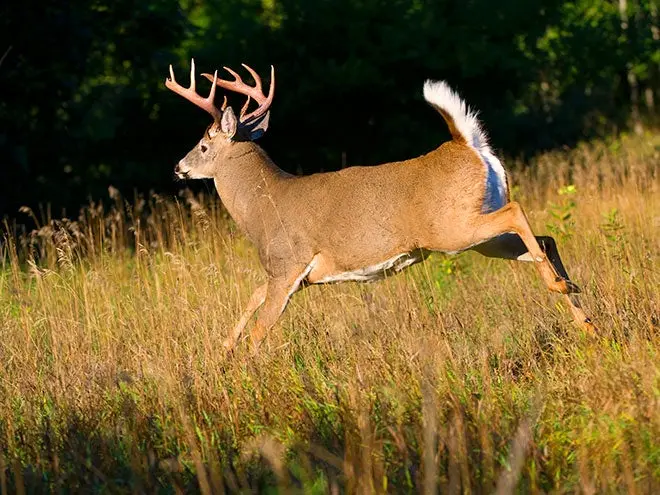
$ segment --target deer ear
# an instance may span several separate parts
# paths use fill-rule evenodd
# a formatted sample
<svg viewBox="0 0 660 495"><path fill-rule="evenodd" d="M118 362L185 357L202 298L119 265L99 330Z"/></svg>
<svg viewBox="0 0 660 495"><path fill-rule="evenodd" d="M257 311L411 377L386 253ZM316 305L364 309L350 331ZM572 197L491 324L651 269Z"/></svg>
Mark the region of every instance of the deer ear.
<svg viewBox="0 0 660 495"><path fill-rule="evenodd" d="M238 126L238 122L233 110L231 107L227 107L225 111L223 112L221 120L221 130L227 137L229 139L233 138L236 133Z"/></svg>

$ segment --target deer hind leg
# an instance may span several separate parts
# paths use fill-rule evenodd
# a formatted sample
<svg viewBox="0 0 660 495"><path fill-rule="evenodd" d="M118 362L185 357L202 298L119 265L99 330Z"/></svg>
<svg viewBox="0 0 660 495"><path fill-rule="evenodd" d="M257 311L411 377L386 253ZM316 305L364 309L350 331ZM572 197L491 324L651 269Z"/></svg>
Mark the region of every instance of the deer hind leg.
<svg viewBox="0 0 660 495"><path fill-rule="evenodd" d="M541 248L531 229L523 210L517 202L511 202L497 211L477 217L476 222L477 224L473 234L473 244L481 244L501 235L513 232L518 235L547 287L552 291L564 294L579 292L578 287L567 279L562 276L549 260L547 255Z"/></svg>
<svg viewBox="0 0 660 495"><path fill-rule="evenodd" d="M515 234L503 234L472 248L484 256L521 261L531 262L535 261L520 237ZM569 276L558 252L555 241L552 237L546 236L535 236L536 241L549 260L558 275L566 280L570 280ZM575 292L580 292L576 285L572 285L577 289Z"/></svg>
<svg viewBox="0 0 660 495"><path fill-rule="evenodd" d="M569 294L565 294L564 297L567 303L575 321L578 325L591 332L598 331L596 327L585 313L580 302L579 297L574 293ZM561 259L554 238L547 236L539 236L537 239L542 248L559 274L567 280L570 279Z"/></svg>
<svg viewBox="0 0 660 495"><path fill-rule="evenodd" d="M245 310L242 314L239 321L228 338L224 341L223 345L228 351L232 350L235 346L241 334L244 330L248 322L257 310L265 301L268 283L266 282L255 289L249 300Z"/></svg>
<svg viewBox="0 0 660 495"><path fill-rule="evenodd" d="M547 236L535 236L535 241L549 261L556 274L566 282L572 293L564 293L564 297L576 323L586 330L593 331L597 329L583 311L579 298L575 293L580 292L576 285L572 283L560 256L554 238ZM472 248L484 256L531 262L535 261L536 257L530 254L530 250L519 235L505 233Z"/></svg>
<svg viewBox="0 0 660 495"><path fill-rule="evenodd" d="M302 272L297 272L292 276L276 278L269 280L265 296L265 300L254 328L251 333L252 350L256 352L267 331L273 327L285 309L292 295L301 288L301 285L315 265L315 258L305 268Z"/></svg>

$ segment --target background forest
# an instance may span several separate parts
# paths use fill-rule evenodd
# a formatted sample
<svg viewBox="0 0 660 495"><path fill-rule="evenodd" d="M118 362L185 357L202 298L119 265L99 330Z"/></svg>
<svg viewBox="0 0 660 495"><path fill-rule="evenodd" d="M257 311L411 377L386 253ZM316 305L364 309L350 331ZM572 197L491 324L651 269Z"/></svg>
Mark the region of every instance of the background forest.
<svg viewBox="0 0 660 495"><path fill-rule="evenodd" d="M656 0L498 0L433 1L415 0L148 0L11 1L0 6L0 164L3 176L0 192L0 215L19 216L18 207L52 204L54 216L77 214L77 207L91 199L106 198L109 184L131 197L133 191L175 192L182 185L172 182L173 165L196 142L208 121L208 116L163 87L170 62L185 82L191 57L195 57L200 72L247 62L266 76L269 63L276 66L277 88L270 129L261 143L281 167L296 174L406 158L424 153L447 137L444 122L422 101L421 86L425 78L447 79L479 110L496 148L508 156L527 155L548 149L569 146L586 137L615 132L653 113L658 96L660 55L658 8Z"/></svg>

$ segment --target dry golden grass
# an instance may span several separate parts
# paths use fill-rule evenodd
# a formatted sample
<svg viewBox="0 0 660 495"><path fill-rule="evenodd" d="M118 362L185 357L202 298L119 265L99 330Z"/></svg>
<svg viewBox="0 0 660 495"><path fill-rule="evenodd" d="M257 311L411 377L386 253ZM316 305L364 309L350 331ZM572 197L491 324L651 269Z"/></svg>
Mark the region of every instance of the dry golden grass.
<svg viewBox="0 0 660 495"><path fill-rule="evenodd" d="M50 222L32 234L6 233L0 271L0 493L43 491L186 492L222 493L247 489L308 492L513 492L650 492L660 490L660 191L658 173L660 134L648 134L541 156L524 171L513 172L514 196L524 204L537 234L553 231L572 279L583 287L583 301L602 331L596 338L576 329L558 297L547 292L530 264L485 259L472 252L451 258L436 256L403 274L376 284L312 287L296 295L258 356L252 357L245 343L229 358L220 344L238 317L250 293L263 276L253 249L237 232L216 201L189 197L175 201L153 198L126 207L118 197L110 210L93 205L75 222Z"/></svg>

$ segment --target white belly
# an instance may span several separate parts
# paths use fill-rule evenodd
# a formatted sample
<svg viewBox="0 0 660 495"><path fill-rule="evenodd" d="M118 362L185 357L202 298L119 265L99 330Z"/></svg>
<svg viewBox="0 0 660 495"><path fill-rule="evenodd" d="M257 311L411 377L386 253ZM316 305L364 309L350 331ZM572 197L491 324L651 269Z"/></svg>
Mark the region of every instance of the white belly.
<svg viewBox="0 0 660 495"><path fill-rule="evenodd" d="M377 264L364 267L353 271L337 273L324 277L312 283L319 284L332 283L349 281L372 282L384 278L386 275L398 272L416 263L423 261L429 254L421 250L417 250L412 252L399 254L392 258Z"/></svg>

